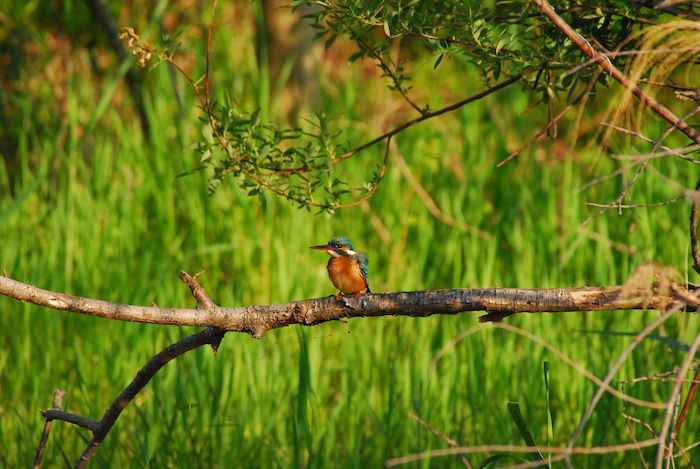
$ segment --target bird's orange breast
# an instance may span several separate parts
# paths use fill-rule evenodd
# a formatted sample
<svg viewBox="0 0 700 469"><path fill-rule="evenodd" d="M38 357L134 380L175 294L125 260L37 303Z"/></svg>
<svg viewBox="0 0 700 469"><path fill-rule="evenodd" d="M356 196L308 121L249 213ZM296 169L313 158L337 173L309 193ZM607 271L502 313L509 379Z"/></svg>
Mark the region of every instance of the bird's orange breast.
<svg viewBox="0 0 700 469"><path fill-rule="evenodd" d="M350 257L341 256L343 257L332 257L328 263L327 268L330 279L336 288L343 293L348 295L360 293L365 293L367 290L367 286L356 260Z"/></svg>

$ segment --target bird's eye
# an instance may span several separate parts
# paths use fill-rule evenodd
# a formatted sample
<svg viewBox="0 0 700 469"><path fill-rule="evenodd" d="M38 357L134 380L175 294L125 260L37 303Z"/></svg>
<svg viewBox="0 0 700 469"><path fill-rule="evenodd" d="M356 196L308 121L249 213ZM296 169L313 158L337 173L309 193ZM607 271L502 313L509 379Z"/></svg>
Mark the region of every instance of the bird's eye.
<svg viewBox="0 0 700 469"><path fill-rule="evenodd" d="M338 249L341 247L339 243L334 243L333 246L333 248Z"/></svg>

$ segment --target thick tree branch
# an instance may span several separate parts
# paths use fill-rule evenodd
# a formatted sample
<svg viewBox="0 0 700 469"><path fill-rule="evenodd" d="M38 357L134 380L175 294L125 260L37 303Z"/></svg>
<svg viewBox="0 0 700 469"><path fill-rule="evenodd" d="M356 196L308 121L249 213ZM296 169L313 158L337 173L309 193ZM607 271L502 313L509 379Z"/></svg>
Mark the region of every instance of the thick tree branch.
<svg viewBox="0 0 700 469"><path fill-rule="evenodd" d="M436 290L371 294L357 298L343 298L340 302L332 296L264 306L221 307L213 304L195 309L150 307L121 304L48 291L0 275L0 294L19 300L50 308L118 320L169 325L211 327L226 331L247 332L260 339L268 330L293 325L312 325L341 318L386 316L391 315L422 317L438 314L454 314L471 311L487 311L482 321L499 320L510 314L527 313L649 309L664 310L678 302L687 303L689 296L685 284L664 290L653 285L535 289L497 288ZM189 285L187 279L195 280L183 272L180 277ZM698 302L690 302L691 309L698 309Z"/></svg>
<svg viewBox="0 0 700 469"><path fill-rule="evenodd" d="M577 32L559 16L547 0L535 0L535 2L555 26L559 29L588 56L596 61L600 67L604 69L607 73L629 90L646 105L648 106L669 123L675 126L696 143L700 144L700 134L691 126L677 116L671 111L649 95L621 72L618 68L613 65L609 58L597 52L586 39Z"/></svg>
<svg viewBox="0 0 700 469"><path fill-rule="evenodd" d="M483 289L463 289L372 294L357 298L345 298L339 302L334 296L277 305L223 308L213 302L194 277L182 271L179 277L190 289L198 304L196 309L183 309L134 306L84 298L44 290L0 275L0 294L20 300L51 308L99 316L112 319L174 325L211 326L165 348L145 364L134 378L109 407L99 422L58 409L60 402L56 401L55 408L42 412L47 421L36 459L40 463L52 420L63 420L91 431L93 436L76 464L76 468L86 467L123 411L135 397L165 365L174 359L205 344L210 344L215 351L227 331L249 332L258 339L268 330L293 324L310 325L345 317L399 315L420 317L435 314L454 314L466 311L489 311L481 320L499 320L508 315L520 312L553 312L628 309L665 309L672 304L677 309L684 307L698 307L697 301L692 300L688 288L695 290L694 286L671 285L664 288L656 284L558 289L521 289L505 288Z"/></svg>

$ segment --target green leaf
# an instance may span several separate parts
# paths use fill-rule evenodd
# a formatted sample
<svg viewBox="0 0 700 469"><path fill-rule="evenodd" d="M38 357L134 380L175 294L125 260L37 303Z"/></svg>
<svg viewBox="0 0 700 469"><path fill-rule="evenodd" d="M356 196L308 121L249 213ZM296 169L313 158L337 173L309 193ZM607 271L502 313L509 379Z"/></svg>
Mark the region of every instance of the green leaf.
<svg viewBox="0 0 700 469"><path fill-rule="evenodd" d="M384 20L383 24L384 32L387 37L392 37L390 30L389 25L387 20Z"/></svg>
<svg viewBox="0 0 700 469"><path fill-rule="evenodd" d="M337 38L337 34L332 34L325 42L324 44L324 48L327 52L333 44Z"/></svg>
<svg viewBox="0 0 700 469"><path fill-rule="evenodd" d="M211 156L212 154L211 149L206 149L208 150L205 150L200 158L200 162L204 163L209 161L210 159L211 161Z"/></svg>
<svg viewBox="0 0 700 469"><path fill-rule="evenodd" d="M250 118L250 125L254 127L258 125L260 120L260 115L261 111L260 107L253 112L253 113Z"/></svg>
<svg viewBox="0 0 700 469"><path fill-rule="evenodd" d="M551 446L554 440L553 431L553 420L551 408L550 392L549 379L549 365L547 359L543 363L543 372L545 388L545 399L547 418L547 445ZM548 454L548 458L549 462L548 465L551 469L552 465L551 454Z"/></svg>
<svg viewBox="0 0 700 469"><path fill-rule="evenodd" d="M524 419L520 410L519 404L516 402L508 402L507 405L508 410L520 434L524 441L527 446L537 446L527 424ZM537 452L539 459L544 459L541 453ZM536 459L534 454L532 459Z"/></svg>
<svg viewBox="0 0 700 469"><path fill-rule="evenodd" d="M506 37L502 37L498 42L496 45L495 53L498 54L499 54L500 51L509 41L510 40Z"/></svg>
<svg viewBox="0 0 700 469"><path fill-rule="evenodd" d="M263 212L266 211L267 207L267 200L265 194L263 190L260 190L258 193L258 198L261 204L261 209L262 207Z"/></svg>
<svg viewBox="0 0 700 469"><path fill-rule="evenodd" d="M442 54L440 54L434 65L434 69L435 69L439 66L443 59L444 55L444 53Z"/></svg>

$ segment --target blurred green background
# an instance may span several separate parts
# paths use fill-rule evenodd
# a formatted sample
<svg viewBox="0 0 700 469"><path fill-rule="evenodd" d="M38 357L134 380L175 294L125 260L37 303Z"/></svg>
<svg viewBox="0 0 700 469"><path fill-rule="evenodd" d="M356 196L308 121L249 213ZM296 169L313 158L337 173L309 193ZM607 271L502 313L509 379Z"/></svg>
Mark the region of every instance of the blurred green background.
<svg viewBox="0 0 700 469"><path fill-rule="evenodd" d="M0 174L0 266L10 277L52 290L125 303L191 307L194 299L176 277L179 270L195 273L216 303L229 306L285 302L335 293L325 274L326 257L307 248L344 233L370 257L370 283L375 292L462 287L555 287L620 284L645 261L672 267L691 282L698 279L688 271L687 201L656 208L608 212L584 228L580 223L596 211L584 203L613 201L625 182L617 177L582 191L581 186L620 167L597 150L596 137L606 105L605 95L584 109L579 129L573 115L561 123L558 138L542 140L500 170L495 165L546 123L546 112L517 86L399 134L391 154L401 156L444 214L489 234L483 237L449 226L432 217L416 190L391 160L385 180L369 203L328 216L299 210L270 195L266 204L246 196L228 179L213 196L207 196L207 173L176 177L200 164L191 146L206 130L192 92L180 83L184 112L179 111L166 65L140 75L153 134L147 143L122 76L127 69L89 28L91 19L82 1L9 3L2 4L2 116ZM216 357L203 347L166 366L123 414L97 454L94 467L380 467L387 458L446 446L445 442L415 422L412 413L461 444L524 444L505 404L516 400L537 444L565 445L597 387L540 347L519 336L486 326L453 346L459 334L477 324L477 313L443 317L362 319L272 331L259 341L242 334L227 334ZM47 310L0 297L0 467L27 466L32 461L43 425L38 409L49 407L54 389L66 389L65 409L97 419L152 354L196 329L123 323ZM319 70L323 107L346 140L359 144L414 116L369 63L347 65L352 46L340 43L328 52ZM219 6L212 53L214 94L233 96L252 111L259 105L267 117L277 118L267 70L254 53L259 4L238 2ZM602 378L631 338L586 331L637 332L658 316L654 311L515 316L506 321L537 334ZM129 2L112 10L122 23L156 37L162 15L184 31L179 59L195 78L201 76L208 6L185 1L172 3ZM417 60L412 96L435 109L485 88L475 69L455 58L446 58L436 74L432 57ZM675 197L678 191L657 172L690 189L698 175L673 160L656 159L630 192L632 203L651 203ZM681 362L685 351L657 340L644 340L620 370L618 380L670 371ZM629 442L621 400L605 395L578 442L588 446ZM72 466L89 437L87 432L58 421L54 426L45 457L46 467ZM678 314L656 334L689 344L699 327L696 316ZM383 157L382 147L372 147L335 169L349 179L359 178ZM577 468L640 463L637 452L572 458ZM673 383L645 381L626 385L625 392L644 399L664 401ZM632 406L626 411L658 429L663 414ZM633 140L613 139L612 152L636 153L647 149ZM694 407L680 436L688 444L700 429ZM425 460L423 467L460 465L459 458ZM546 402L543 361L549 361L550 407ZM641 424L631 424L637 440L653 437ZM664 128L649 122L649 132L659 136ZM467 456L476 467L488 454ZM547 432L548 408L553 418L552 433Z"/></svg>

